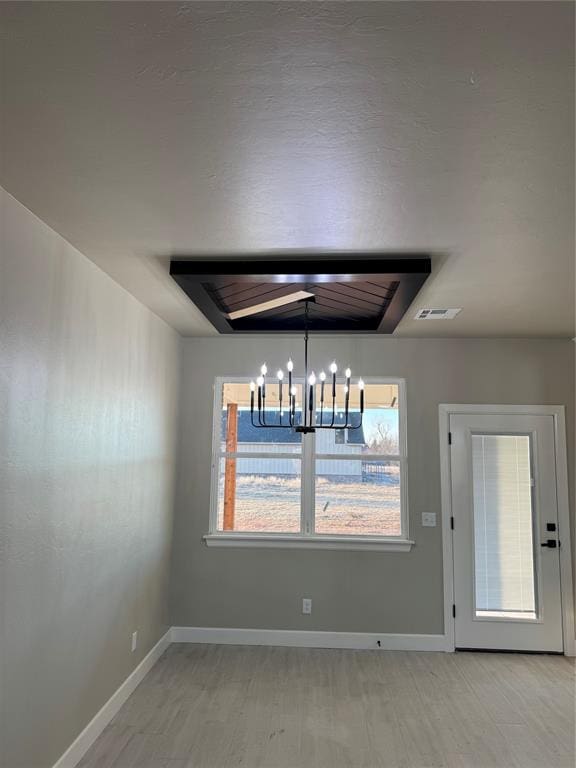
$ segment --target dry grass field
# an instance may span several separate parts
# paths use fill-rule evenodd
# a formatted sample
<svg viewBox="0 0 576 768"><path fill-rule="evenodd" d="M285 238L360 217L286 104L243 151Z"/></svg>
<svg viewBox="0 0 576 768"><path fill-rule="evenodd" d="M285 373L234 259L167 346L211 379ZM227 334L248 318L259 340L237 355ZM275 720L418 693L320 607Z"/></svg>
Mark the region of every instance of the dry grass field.
<svg viewBox="0 0 576 768"><path fill-rule="evenodd" d="M398 474L393 472L364 482L359 478L346 478L318 477L316 485L316 532L327 534L374 534L395 536L400 534L400 487ZM277 532L300 532L300 482L298 478L286 476L239 475L236 482L235 530L242 531ZM219 523L221 528L223 510L221 501L219 512Z"/></svg>

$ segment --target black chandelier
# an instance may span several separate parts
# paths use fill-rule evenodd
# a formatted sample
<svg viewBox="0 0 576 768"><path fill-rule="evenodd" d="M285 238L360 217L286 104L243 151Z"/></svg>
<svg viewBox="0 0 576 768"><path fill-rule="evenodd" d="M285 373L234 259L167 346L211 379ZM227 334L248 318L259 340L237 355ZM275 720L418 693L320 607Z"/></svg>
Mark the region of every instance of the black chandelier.
<svg viewBox="0 0 576 768"><path fill-rule="evenodd" d="M334 360L329 368L331 375L331 393L324 370L319 374L319 386L314 370L308 375L309 309L311 298L304 299L305 309L304 364L304 377L301 413L296 415L296 402L297 388L293 383L293 361L289 359L286 366L288 374L287 400L288 406L286 414L284 410L284 370L278 369L276 376L278 391L278 416L274 424L266 421L266 394L268 369L265 363L261 366L261 374L255 381L250 381L250 406L252 427L259 428L292 429L300 433L312 433L319 429L359 429L362 425L364 409L364 383L362 379L358 379L359 401L360 405L359 418L356 423L349 422L349 406L351 386L351 368L345 369L344 403L344 423L337 423L336 392L336 375L339 368ZM315 409L316 386L320 387L320 410ZM257 409L255 405L255 396L257 400Z"/></svg>

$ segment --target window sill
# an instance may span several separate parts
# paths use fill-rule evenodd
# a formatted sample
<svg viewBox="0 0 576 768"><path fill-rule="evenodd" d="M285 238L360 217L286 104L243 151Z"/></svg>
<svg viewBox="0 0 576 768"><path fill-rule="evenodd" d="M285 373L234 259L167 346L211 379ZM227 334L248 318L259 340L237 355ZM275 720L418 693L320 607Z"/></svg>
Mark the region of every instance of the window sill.
<svg viewBox="0 0 576 768"><path fill-rule="evenodd" d="M218 533L203 536L206 546L215 547L313 549L367 551L386 551L405 552L410 551L414 543L411 539L394 539L375 536L340 536L318 535L306 536L298 534L260 534L238 533Z"/></svg>

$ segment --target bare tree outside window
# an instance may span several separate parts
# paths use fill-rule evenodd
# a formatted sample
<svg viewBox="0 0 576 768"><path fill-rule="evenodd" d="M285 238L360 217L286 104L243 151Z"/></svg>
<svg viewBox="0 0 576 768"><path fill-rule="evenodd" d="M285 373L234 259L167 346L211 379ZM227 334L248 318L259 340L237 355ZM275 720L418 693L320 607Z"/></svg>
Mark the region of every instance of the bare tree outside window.
<svg viewBox="0 0 576 768"><path fill-rule="evenodd" d="M397 429L393 431L390 425L381 421L377 421L372 428L372 432L367 444L367 452L388 455L395 455L399 454L398 435Z"/></svg>

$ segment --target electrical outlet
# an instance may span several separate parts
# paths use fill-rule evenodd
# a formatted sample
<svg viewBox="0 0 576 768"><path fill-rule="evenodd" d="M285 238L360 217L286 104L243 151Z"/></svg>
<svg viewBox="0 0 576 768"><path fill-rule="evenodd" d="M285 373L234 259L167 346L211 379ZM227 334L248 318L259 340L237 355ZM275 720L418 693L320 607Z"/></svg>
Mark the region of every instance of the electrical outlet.
<svg viewBox="0 0 576 768"><path fill-rule="evenodd" d="M132 633L131 646L131 651L133 652L137 649L138 639L138 631L136 631Z"/></svg>
<svg viewBox="0 0 576 768"><path fill-rule="evenodd" d="M429 513L422 513L422 526L427 527L436 527L436 513L432 513L428 512Z"/></svg>
<svg viewBox="0 0 576 768"><path fill-rule="evenodd" d="M312 600L309 598L303 598L302 601L302 613L305 614L311 614L312 612Z"/></svg>

